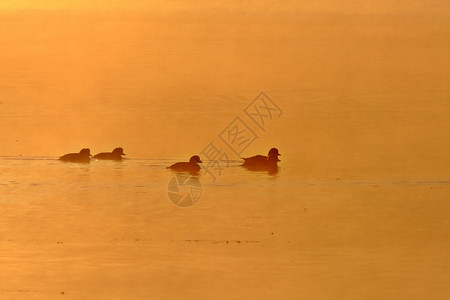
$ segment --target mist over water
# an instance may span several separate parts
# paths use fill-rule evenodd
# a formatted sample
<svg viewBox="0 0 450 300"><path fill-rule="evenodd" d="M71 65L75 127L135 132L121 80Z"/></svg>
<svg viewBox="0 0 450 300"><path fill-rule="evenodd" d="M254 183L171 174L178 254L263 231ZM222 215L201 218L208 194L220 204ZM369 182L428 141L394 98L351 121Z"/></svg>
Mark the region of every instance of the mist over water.
<svg viewBox="0 0 450 300"><path fill-rule="evenodd" d="M213 298L402 299L448 298L448 205L450 170L449 32L446 4L440 9L421 9L421 1L415 1L403 10L393 4L368 8L310 5L301 10L289 1L286 7L260 7L253 3L248 11L234 6L226 11L212 5L197 10L174 5L158 11L135 3L125 10L81 9L73 2L68 9L20 10L5 9L0 12L0 35L3 40L0 50L0 222L0 298L55 298L63 295L75 298ZM212 141L230 156L231 163L215 181L206 174L199 175L202 191L200 200L191 208L178 208L170 200L167 187L175 174L165 167L199 154ZM259 136L240 155L234 154L219 136L237 116ZM263 90L283 112L260 129L243 111ZM92 155L122 146L127 156L121 162L92 160L90 164L63 163L57 160L58 156L90 147ZM265 155L274 146L281 152L278 173L250 172L240 167L240 156Z"/></svg>

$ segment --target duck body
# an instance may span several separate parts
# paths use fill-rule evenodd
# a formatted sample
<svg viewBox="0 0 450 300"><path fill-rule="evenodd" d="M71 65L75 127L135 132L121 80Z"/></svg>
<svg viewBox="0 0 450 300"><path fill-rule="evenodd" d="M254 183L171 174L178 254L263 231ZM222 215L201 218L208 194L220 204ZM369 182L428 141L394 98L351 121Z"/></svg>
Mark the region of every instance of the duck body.
<svg viewBox="0 0 450 300"><path fill-rule="evenodd" d="M268 165L269 163L268 156L261 155L257 155L255 156L250 157L246 158L243 158L244 160L243 166L262 165ZM276 160L275 163L276 165Z"/></svg>
<svg viewBox="0 0 450 300"><path fill-rule="evenodd" d="M269 173L278 171L278 167L277 162L280 161L278 158L281 154L279 154L278 149L274 148L271 148L267 156L262 155L258 155L246 158L242 158L244 159L244 163L241 165L251 171L269 171Z"/></svg>
<svg viewBox="0 0 450 300"><path fill-rule="evenodd" d="M123 160L122 155L127 155L123 152L123 148L119 147L117 148L116 148L111 152L105 152L99 153L93 156L94 159L103 160Z"/></svg>
<svg viewBox="0 0 450 300"><path fill-rule="evenodd" d="M66 162L85 163L89 163L91 154L90 153L90 149L88 148L83 148L85 149L81 149L79 153L71 153L64 155L59 158L59 160Z"/></svg>
<svg viewBox="0 0 450 300"><path fill-rule="evenodd" d="M196 155L191 157L189 162L178 162L168 167L167 168L177 172L185 172L193 174L197 174L200 170L201 169L198 163L202 163L202 162L199 156Z"/></svg>

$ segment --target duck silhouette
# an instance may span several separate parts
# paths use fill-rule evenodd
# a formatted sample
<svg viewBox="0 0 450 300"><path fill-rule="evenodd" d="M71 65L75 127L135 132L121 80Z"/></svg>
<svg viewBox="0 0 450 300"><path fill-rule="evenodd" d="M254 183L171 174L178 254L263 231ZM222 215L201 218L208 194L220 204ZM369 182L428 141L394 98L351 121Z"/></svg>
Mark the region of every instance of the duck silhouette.
<svg viewBox="0 0 450 300"><path fill-rule="evenodd" d="M66 162L86 163L89 163L90 161L90 156L92 156L90 153L90 149L88 148L82 148L79 153L71 153L64 155L59 158L59 160Z"/></svg>
<svg viewBox="0 0 450 300"><path fill-rule="evenodd" d="M278 167L277 162L280 161L277 156L281 156L277 148L271 148L267 156L262 155L258 155L246 158L243 158L245 162L241 165L251 171L268 171L270 175L278 172Z"/></svg>
<svg viewBox="0 0 450 300"><path fill-rule="evenodd" d="M201 168L198 164L199 163L203 163L198 155L195 155L190 158L189 162L178 162L166 168L178 172L187 172L191 174L198 174Z"/></svg>
<svg viewBox="0 0 450 300"><path fill-rule="evenodd" d="M105 152L99 153L93 156L94 159L103 160L122 160L122 155L127 155L123 152L123 148L119 147L117 148L116 148L111 152Z"/></svg>

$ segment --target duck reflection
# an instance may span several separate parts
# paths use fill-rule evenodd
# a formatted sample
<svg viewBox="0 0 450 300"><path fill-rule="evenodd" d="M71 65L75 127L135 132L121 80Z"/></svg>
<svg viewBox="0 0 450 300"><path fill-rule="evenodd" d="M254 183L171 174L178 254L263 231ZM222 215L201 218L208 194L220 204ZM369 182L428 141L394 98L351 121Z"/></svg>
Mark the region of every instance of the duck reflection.
<svg viewBox="0 0 450 300"><path fill-rule="evenodd" d="M95 159L102 160L114 160L119 161L123 159L122 156L123 155L127 155L123 152L123 148L119 147L117 148L116 148L111 152L105 152L99 153L92 157Z"/></svg>
<svg viewBox="0 0 450 300"><path fill-rule="evenodd" d="M277 156L281 156L277 148L271 148L267 156L262 155L258 155L246 158L243 158L244 162L241 166L245 167L248 171L267 171L271 175L278 174L278 167L277 162L280 161Z"/></svg>
<svg viewBox="0 0 450 300"><path fill-rule="evenodd" d="M203 163L198 155L195 155L190 158L189 162L178 162L166 168L172 170L176 172L186 172L191 174L192 175L198 175L201 168L198 164L199 163Z"/></svg>
<svg viewBox="0 0 450 300"><path fill-rule="evenodd" d="M59 160L66 162L85 163L89 163L90 161L90 156L92 156L90 153L90 149L88 148L83 148L85 149L81 149L79 153L71 153L64 155L59 158Z"/></svg>

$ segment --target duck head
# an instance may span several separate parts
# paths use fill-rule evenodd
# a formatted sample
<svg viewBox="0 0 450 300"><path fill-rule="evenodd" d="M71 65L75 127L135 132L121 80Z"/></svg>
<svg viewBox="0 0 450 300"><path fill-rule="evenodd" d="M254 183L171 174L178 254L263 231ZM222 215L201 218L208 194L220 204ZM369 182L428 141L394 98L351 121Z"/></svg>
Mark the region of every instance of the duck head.
<svg viewBox="0 0 450 300"><path fill-rule="evenodd" d="M88 148L84 148L80 150L79 154L83 156L92 156L90 153L90 149Z"/></svg>
<svg viewBox="0 0 450 300"><path fill-rule="evenodd" d="M123 148L119 147L117 148L116 148L111 152L114 154L119 156L123 155L127 155L123 152Z"/></svg>
<svg viewBox="0 0 450 300"><path fill-rule="evenodd" d="M269 160L280 161L278 158L278 156L282 156L281 155L278 150L277 148L271 148L268 154L268 158Z"/></svg>
<svg viewBox="0 0 450 300"><path fill-rule="evenodd" d="M201 163L202 163L202 162L199 156L197 155L193 156L192 156L189 161L189 162L194 164Z"/></svg>

